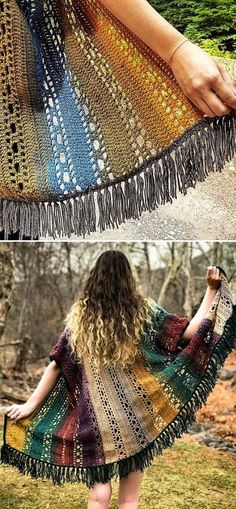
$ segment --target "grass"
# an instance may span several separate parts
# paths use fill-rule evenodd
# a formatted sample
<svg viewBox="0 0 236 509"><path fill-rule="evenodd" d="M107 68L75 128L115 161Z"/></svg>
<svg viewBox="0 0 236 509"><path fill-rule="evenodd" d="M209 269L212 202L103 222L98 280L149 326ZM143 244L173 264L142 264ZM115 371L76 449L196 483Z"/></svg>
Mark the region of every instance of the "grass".
<svg viewBox="0 0 236 509"><path fill-rule="evenodd" d="M155 459L154 463L145 472L139 509L235 509L235 484L236 462L231 456L224 452L220 452L203 446L182 443L177 441L171 449L165 451L164 455ZM34 480L27 476L20 475L16 468L0 465L1 486L0 491L0 509L54 509L86 509L87 488L78 484L67 484L62 487L56 487L49 481ZM117 493L118 483L113 480L113 494L110 509L117 509Z"/></svg>

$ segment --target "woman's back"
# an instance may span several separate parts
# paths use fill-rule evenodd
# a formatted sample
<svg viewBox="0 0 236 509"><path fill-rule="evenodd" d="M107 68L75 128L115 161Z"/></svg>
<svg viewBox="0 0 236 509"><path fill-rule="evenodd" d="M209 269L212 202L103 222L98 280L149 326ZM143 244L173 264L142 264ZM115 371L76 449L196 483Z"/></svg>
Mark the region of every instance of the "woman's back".
<svg viewBox="0 0 236 509"><path fill-rule="evenodd" d="M218 369L232 348L236 327L236 315L226 277L214 268L215 277L209 271L209 284L200 308L191 321L166 311L152 301L145 299L138 292L127 260L122 253L108 251L101 256L90 274L82 294L69 313L65 330L50 352L50 380L56 380L53 370L56 365L58 380L50 384L51 390L45 389L47 397L43 397L34 412L14 424L5 419L2 459L6 463L17 465L21 472L28 472L35 476L50 477L54 483L83 481L89 487L97 483L106 483L114 476L119 475L122 479L134 471L142 470L151 463L152 459L184 432L194 420L196 411L206 400L216 381ZM45 375L44 388L48 384L49 376Z"/></svg>

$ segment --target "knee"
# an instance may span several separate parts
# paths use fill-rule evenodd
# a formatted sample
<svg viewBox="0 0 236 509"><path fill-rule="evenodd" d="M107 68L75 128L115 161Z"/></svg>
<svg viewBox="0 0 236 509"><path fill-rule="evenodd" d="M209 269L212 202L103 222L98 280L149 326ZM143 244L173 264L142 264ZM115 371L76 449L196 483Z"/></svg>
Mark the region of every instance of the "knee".
<svg viewBox="0 0 236 509"><path fill-rule="evenodd" d="M134 508L138 507L139 497L138 495L127 495L119 498L119 509L123 509Z"/></svg>
<svg viewBox="0 0 236 509"><path fill-rule="evenodd" d="M126 509L131 508L133 509L138 507L139 497L139 493L137 492L132 493L132 491L124 493L120 493L119 500L119 509Z"/></svg>
<svg viewBox="0 0 236 509"><path fill-rule="evenodd" d="M89 490L89 498L95 502L98 502L105 505L105 504L109 502L112 494L112 489L110 484L95 484L95 486Z"/></svg>

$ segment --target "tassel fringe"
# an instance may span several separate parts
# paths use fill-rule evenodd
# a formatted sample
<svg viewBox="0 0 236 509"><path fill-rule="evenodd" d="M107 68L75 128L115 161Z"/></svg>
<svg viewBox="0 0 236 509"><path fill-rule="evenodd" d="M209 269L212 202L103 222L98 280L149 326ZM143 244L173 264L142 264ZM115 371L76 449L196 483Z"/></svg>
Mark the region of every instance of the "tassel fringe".
<svg viewBox="0 0 236 509"><path fill-rule="evenodd" d="M215 171L220 172L226 163L232 159L236 152L236 110L223 117L217 117L204 119L181 136L159 155L148 159L140 166L125 176L124 175L112 182L108 182L79 195L62 201L36 202L13 201L4 199L0 200L0 230L4 230L6 241L10 233L15 233L19 230L20 240L25 236L35 239L48 236L54 238L74 235L83 237L99 229L103 231L109 228L115 228L129 219L138 219L144 211L151 211L177 197L177 191L186 194L188 187L194 187L198 181L204 181L209 172Z"/></svg>
<svg viewBox="0 0 236 509"><path fill-rule="evenodd" d="M228 320L221 338L215 348L204 376L190 399L184 406L172 422L166 426L159 436L144 449L140 451L135 455L113 463L88 468L68 466L61 466L48 463L31 457L14 449L5 443L6 419L5 415L4 432L4 444L1 450L1 463L14 466L23 474L29 474L32 478L51 479L54 485L61 485L66 482L82 482L89 488L97 482L101 483L105 483L109 481L114 477L118 477L122 478L126 477L132 472L138 470L143 470L151 464L155 456L162 454L164 449L172 446L175 440L188 430L191 425L195 420L195 413L206 401L210 393L213 389L216 383L219 370L222 367L227 356L233 350L236 333L236 307L235 305L231 316Z"/></svg>

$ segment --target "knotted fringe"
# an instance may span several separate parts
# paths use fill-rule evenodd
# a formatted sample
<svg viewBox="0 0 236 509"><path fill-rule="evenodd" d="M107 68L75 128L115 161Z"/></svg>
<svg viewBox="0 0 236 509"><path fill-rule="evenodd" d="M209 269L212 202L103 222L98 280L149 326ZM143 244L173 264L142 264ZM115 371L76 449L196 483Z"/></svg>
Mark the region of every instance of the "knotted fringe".
<svg viewBox="0 0 236 509"><path fill-rule="evenodd" d="M234 306L232 315L227 321L221 338L215 347L210 360L206 371L201 381L189 400L170 424L168 424L158 437L145 448L133 456L110 464L87 468L79 467L54 465L31 457L10 447L4 443L1 450L1 463L16 466L22 474L29 474L32 478L51 479L54 484L61 485L66 482L81 482L85 484L89 487L93 486L95 482L106 483L114 477L126 477L132 472L138 470L143 470L150 465L156 455L160 455L165 448L172 446L173 442L189 429L195 418L195 413L206 401L210 393L213 389L216 383L218 372L223 365L227 356L233 349L236 336L236 306ZM4 441L5 443L6 421L5 415L4 430Z"/></svg>
<svg viewBox="0 0 236 509"><path fill-rule="evenodd" d="M79 236L84 236L96 231L98 226L101 232L112 227L117 227L128 219L138 219L143 211L151 211L160 205L170 202L177 197L177 191L186 194L188 187L194 187L198 181L204 181L210 171L221 171L225 163L231 160L236 152L236 110L223 117L217 117L205 119L190 129L157 156L149 158L140 167L117 179L113 182L108 182L79 195L63 201L41 202L23 202L4 200L0 200L0 230L4 230L6 240L11 232L15 233L19 231L20 239L27 235L31 239L49 236L54 238L64 236L69 237L73 234Z"/></svg>

